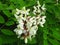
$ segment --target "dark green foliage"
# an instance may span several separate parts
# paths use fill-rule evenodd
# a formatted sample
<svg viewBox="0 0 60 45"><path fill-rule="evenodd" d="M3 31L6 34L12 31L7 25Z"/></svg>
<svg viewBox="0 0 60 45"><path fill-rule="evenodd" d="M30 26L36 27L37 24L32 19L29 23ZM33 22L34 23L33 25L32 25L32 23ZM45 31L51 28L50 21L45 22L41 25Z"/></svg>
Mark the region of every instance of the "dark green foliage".
<svg viewBox="0 0 60 45"><path fill-rule="evenodd" d="M7 35L3 36L5 35L0 35L0 44L11 44L12 42L12 44L17 41L16 36L12 37L13 36L5 36Z"/></svg>
<svg viewBox="0 0 60 45"><path fill-rule="evenodd" d="M6 35L14 35L14 34L11 30L5 29L1 29L1 32Z"/></svg>
<svg viewBox="0 0 60 45"><path fill-rule="evenodd" d="M5 21L3 17L1 15L0 17L0 23L5 23Z"/></svg>
<svg viewBox="0 0 60 45"><path fill-rule="evenodd" d="M31 44L35 44L36 43L36 39L34 38L31 39L33 40L28 40L28 43Z"/></svg>
<svg viewBox="0 0 60 45"><path fill-rule="evenodd" d="M13 15L8 11L10 10L3 10L3 12L7 17L11 17Z"/></svg>
<svg viewBox="0 0 60 45"><path fill-rule="evenodd" d="M5 25L7 26L10 26L14 24L14 21L10 20L8 22L7 21Z"/></svg>
<svg viewBox="0 0 60 45"><path fill-rule="evenodd" d="M19 39L17 37L13 30L14 30L16 26L15 21L16 23L16 20L14 16L15 10L16 8L20 9L25 6L25 7L30 8L32 9L33 5L35 5L37 0L0 0L0 45L60 45L60 0L58 1L58 5L56 1L57 0L39 0L41 4L44 4L44 2L46 6L45 6L47 10L46 11L46 23L45 23L43 28L39 26L36 37L34 39L33 38L31 42L29 39L28 44L24 44L24 41L22 41ZM31 16L33 16L32 12L31 11Z"/></svg>

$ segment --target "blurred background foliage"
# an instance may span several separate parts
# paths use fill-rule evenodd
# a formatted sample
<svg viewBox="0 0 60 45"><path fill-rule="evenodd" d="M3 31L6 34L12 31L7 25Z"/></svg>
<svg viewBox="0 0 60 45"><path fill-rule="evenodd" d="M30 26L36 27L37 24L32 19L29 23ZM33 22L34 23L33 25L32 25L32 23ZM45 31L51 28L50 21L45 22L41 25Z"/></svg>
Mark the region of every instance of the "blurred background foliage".
<svg viewBox="0 0 60 45"><path fill-rule="evenodd" d="M13 13L15 12L13 11L17 8L20 9L25 6L27 8L31 8L35 5L37 0L0 0L0 45L60 45L60 0L58 1L58 5L56 0L39 0L41 4L41 5L45 3L46 6L45 6L47 10L46 9L46 13L47 19L46 17L46 22L43 28L42 28L39 26L36 37L33 39L31 40L33 41L29 41L28 44L25 44L23 40L18 39L16 35L13 30L15 29L17 24L16 25L16 20ZM32 15L32 14L31 13L31 15Z"/></svg>

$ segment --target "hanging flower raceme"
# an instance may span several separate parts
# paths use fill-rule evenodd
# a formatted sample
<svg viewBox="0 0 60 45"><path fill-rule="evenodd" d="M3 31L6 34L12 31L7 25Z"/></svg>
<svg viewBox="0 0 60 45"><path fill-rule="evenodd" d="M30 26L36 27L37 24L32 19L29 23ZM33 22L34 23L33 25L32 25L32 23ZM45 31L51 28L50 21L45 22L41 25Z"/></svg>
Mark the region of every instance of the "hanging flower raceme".
<svg viewBox="0 0 60 45"><path fill-rule="evenodd" d="M34 16L33 17L31 16L30 15L29 11L30 13L30 9L25 9L27 8L23 7L22 10L16 9L16 13L13 15L16 17L18 24L16 29L14 29L14 33L15 31L18 36L18 38L24 39L26 44L27 43L29 38L31 40L34 36L35 38L36 33L38 29L38 25L41 25L39 26L44 27L44 23L46 22L45 18L47 17L42 15L44 13L45 13L46 8L45 10L45 4L41 7L40 3L39 2L38 0L37 2L37 6L34 6L34 8L33 12Z"/></svg>

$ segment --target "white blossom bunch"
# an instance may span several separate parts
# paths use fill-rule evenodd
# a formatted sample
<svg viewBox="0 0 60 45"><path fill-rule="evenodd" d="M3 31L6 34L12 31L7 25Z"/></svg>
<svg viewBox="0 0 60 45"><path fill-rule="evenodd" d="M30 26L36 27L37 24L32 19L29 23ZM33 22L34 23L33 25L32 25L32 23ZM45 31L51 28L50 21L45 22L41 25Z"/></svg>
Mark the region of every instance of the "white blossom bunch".
<svg viewBox="0 0 60 45"><path fill-rule="evenodd" d="M29 38L31 40L34 36L35 38L36 33L38 29L38 25L41 25L39 26L44 27L44 23L46 22L45 18L47 17L45 16L44 15L46 8L45 10L45 5L44 3L42 7L39 2L38 0L37 2L37 6L34 6L34 8L33 12L34 16L32 16L34 17L30 16L30 9L26 9L24 6L21 10L17 9L16 8L16 13L13 15L16 17L18 24L16 29L14 29L14 33L15 31L18 36L18 38L24 39L26 44L28 41Z"/></svg>

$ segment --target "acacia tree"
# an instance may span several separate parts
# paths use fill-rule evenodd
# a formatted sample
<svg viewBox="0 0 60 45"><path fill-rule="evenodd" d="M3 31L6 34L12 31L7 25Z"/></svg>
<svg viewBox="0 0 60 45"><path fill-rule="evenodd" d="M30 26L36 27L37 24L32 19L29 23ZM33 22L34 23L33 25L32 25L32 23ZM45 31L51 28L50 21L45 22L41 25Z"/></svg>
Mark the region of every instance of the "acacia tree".
<svg viewBox="0 0 60 45"><path fill-rule="evenodd" d="M36 6L37 2L36 4L37 0L0 0L0 45L60 45L60 34L59 36L60 32L60 12L59 14L60 10L60 1L58 0L39 0L39 4L41 5L41 8L44 3L45 5L46 10L44 14L46 17L45 21L46 19L46 21L44 25L44 27L41 27L39 24L38 27L35 37L33 38L32 38L31 42L28 38L28 42L29 43L25 44L24 40L22 40L19 38L17 38L17 36L15 32L14 31L15 27L16 29L18 24L17 20L14 15L16 12L16 8L21 10L23 7L26 7L26 9L30 9L30 13L29 11L30 15L28 15L32 17L35 15L32 13L34 9L33 6ZM20 34L21 32L20 30L20 32L18 31ZM31 26L31 23L30 24Z"/></svg>

